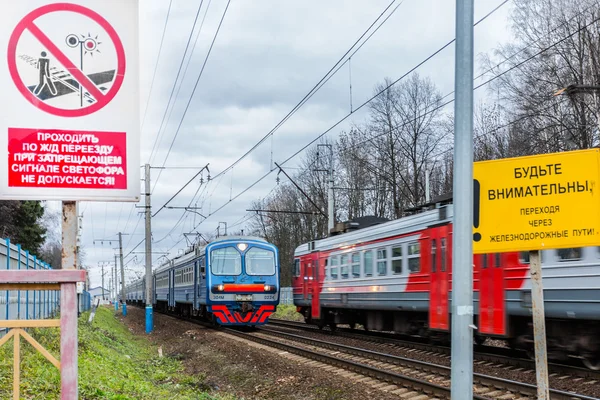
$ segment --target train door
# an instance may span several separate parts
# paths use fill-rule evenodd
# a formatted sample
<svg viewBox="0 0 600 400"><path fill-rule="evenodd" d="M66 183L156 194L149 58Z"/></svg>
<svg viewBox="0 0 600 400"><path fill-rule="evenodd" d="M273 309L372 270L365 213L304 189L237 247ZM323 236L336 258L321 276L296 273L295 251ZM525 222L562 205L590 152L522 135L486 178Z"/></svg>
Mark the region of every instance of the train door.
<svg viewBox="0 0 600 400"><path fill-rule="evenodd" d="M169 279L168 300L168 306L173 307L175 306L174 293L174 269L170 269L172 270L169 270Z"/></svg>
<svg viewBox="0 0 600 400"><path fill-rule="evenodd" d="M430 293L429 316L429 325L430 329L439 330L448 330L450 318L449 311L449 301L450 287L449 283L450 275L450 264L451 235L447 225L439 227L430 230L429 246L430 254Z"/></svg>
<svg viewBox="0 0 600 400"><path fill-rule="evenodd" d="M304 300L308 301L311 300L312 291L313 271L313 264L312 255L308 255L304 256L301 260L303 271L303 290Z"/></svg>
<svg viewBox="0 0 600 400"><path fill-rule="evenodd" d="M483 254L481 257L479 279L479 318L478 329L480 334L499 335L506 335L506 324L504 276L504 271L502 265L502 254Z"/></svg>
<svg viewBox="0 0 600 400"><path fill-rule="evenodd" d="M311 254L312 273L311 277L312 277L311 287L312 300L311 305L311 315L313 319L320 319L320 292L321 288L319 282L320 282L319 275L319 253L317 252ZM324 263L326 259L323 259L322 262Z"/></svg>

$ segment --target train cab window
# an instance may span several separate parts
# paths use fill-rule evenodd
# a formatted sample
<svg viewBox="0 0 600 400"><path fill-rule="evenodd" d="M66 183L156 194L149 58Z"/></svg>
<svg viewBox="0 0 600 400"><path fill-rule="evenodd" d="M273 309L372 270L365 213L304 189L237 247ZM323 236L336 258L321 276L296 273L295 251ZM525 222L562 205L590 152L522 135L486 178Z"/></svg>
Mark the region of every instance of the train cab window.
<svg viewBox="0 0 600 400"><path fill-rule="evenodd" d="M445 272L447 268L446 259L447 249L446 242L446 238L442 238L440 239L441 259L441 272Z"/></svg>
<svg viewBox="0 0 600 400"><path fill-rule="evenodd" d="M340 275L341 279L347 279L349 276L349 259L348 254L342 254L340 258Z"/></svg>
<svg viewBox="0 0 600 400"><path fill-rule="evenodd" d="M378 249L377 252L377 272L378 276L383 276L387 275L387 253L386 249Z"/></svg>
<svg viewBox="0 0 600 400"><path fill-rule="evenodd" d="M436 240L432 238L431 249L431 272L436 274L437 270L437 247Z"/></svg>
<svg viewBox="0 0 600 400"><path fill-rule="evenodd" d="M216 249L211 252L210 268L211 266L211 273L215 275L241 275L241 255L235 247L225 247L223 248Z"/></svg>
<svg viewBox="0 0 600 400"><path fill-rule="evenodd" d="M408 243L408 268L411 273L416 273L420 272L420 246L418 242Z"/></svg>
<svg viewBox="0 0 600 400"><path fill-rule="evenodd" d="M395 274L401 274L402 272L402 245L398 245L400 246L394 247L392 249L392 273Z"/></svg>
<svg viewBox="0 0 600 400"><path fill-rule="evenodd" d="M351 255L351 260L352 266L351 270L352 274L353 277L356 278L360 277L360 253L356 252Z"/></svg>
<svg viewBox="0 0 600 400"><path fill-rule="evenodd" d="M275 275L275 256L274 251L256 248L250 248L245 255L245 261L246 273L249 275Z"/></svg>
<svg viewBox="0 0 600 400"><path fill-rule="evenodd" d="M338 279L338 256L333 256L331 259L331 265L330 269L331 279L336 280L334 279Z"/></svg>
<svg viewBox="0 0 600 400"><path fill-rule="evenodd" d="M373 252L369 250L364 252L364 260L363 258L364 266L364 275L365 277L369 277L373 275Z"/></svg>
<svg viewBox="0 0 600 400"><path fill-rule="evenodd" d="M577 261L582 259L582 248L567 248L563 249L558 249L557 252L559 259L559 261L563 262L564 261Z"/></svg>
<svg viewBox="0 0 600 400"><path fill-rule="evenodd" d="M294 261L293 274L294 277L298 277L301 275L300 270L300 261L299 259L295 259Z"/></svg>

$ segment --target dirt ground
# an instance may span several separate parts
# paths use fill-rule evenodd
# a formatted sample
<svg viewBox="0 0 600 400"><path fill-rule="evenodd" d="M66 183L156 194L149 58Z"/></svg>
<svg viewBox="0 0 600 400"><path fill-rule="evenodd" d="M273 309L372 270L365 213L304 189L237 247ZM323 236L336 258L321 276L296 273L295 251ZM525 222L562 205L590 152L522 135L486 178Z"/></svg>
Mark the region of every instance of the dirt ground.
<svg viewBox="0 0 600 400"><path fill-rule="evenodd" d="M148 337L152 342L162 347L163 355L181 359L188 374L198 377L198 388L212 393L231 394L240 399L274 399L331 400L346 399L350 400L367 399L388 400L400 398L396 395L359 382L356 376L346 377L317 368L308 366L280 355L276 352L267 351L234 339L226 338L222 333L154 312L154 331L149 335L145 334L144 309L129 306L127 317L118 316L134 334Z"/></svg>

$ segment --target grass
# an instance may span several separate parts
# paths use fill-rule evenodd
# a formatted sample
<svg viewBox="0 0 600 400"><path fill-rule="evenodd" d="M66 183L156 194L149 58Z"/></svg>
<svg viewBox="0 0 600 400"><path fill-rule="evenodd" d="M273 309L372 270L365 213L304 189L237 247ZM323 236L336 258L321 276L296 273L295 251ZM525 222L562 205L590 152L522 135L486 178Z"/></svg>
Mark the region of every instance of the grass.
<svg viewBox="0 0 600 400"><path fill-rule="evenodd" d="M304 316L296 311L296 307L292 304L286 305L281 304L276 307L276 312L272 314L270 318L273 318L294 321L299 321L304 322Z"/></svg>
<svg viewBox="0 0 600 400"><path fill-rule="evenodd" d="M188 400L230 400L234 397L212 396L202 390L208 386L203 383L204 376L185 376L182 362L166 356L159 359L157 348L145 338L136 337L116 319L112 311L106 308L101 308L97 310L92 326L87 323L89 313L84 313L79 320L79 398L83 400L105 399L112 400L152 400L165 399ZM21 343L21 399L60 399L60 372L22 338ZM0 349L0 398L5 399L12 398L12 386L13 338ZM29 329L30 334L52 354L56 356L60 355L60 341L59 330L55 328Z"/></svg>

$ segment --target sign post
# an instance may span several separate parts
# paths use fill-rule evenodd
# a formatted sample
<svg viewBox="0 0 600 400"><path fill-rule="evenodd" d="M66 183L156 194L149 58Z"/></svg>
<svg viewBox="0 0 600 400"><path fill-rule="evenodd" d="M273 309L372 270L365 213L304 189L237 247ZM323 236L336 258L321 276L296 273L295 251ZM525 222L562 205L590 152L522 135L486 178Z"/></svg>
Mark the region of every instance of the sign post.
<svg viewBox="0 0 600 400"><path fill-rule="evenodd" d="M544 301L540 249L554 249L600 245L600 186L600 150L593 149L551 154L478 162L474 164L474 205L473 238L474 253L479 254L518 251L529 251L530 261L531 292L538 399L550 399L549 394Z"/></svg>
<svg viewBox="0 0 600 400"><path fill-rule="evenodd" d="M456 0L456 13L455 100L454 172L453 176L454 210L452 255L453 253L451 347L451 398L458 400L471 400L473 396L473 305L472 233L473 187L472 183L473 171L473 35L474 0Z"/></svg>
<svg viewBox="0 0 600 400"><path fill-rule="evenodd" d="M0 85L3 89L0 101L0 200L58 200L63 202L62 269L77 269L77 238L78 230L77 201L139 201L139 131L138 0L122 0L117 2L21 0L4 9L0 15L0 47L4 52L0 58ZM77 399L77 311L66 305L76 304L76 286L74 282L61 288L61 344L61 377L61 399Z"/></svg>

